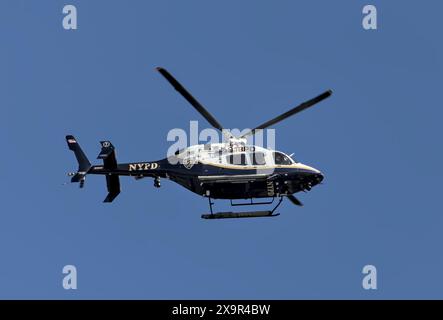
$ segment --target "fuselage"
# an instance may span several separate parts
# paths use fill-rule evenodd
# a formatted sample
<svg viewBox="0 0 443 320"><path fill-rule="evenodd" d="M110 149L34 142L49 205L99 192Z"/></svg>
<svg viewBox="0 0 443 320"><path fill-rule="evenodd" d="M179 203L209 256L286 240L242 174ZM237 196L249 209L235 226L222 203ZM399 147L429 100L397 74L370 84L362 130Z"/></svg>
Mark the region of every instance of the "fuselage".
<svg viewBox="0 0 443 320"><path fill-rule="evenodd" d="M114 174L132 176L138 179L146 177L167 178L202 196L209 196L215 199L236 199L261 198L292 194L300 191L309 190L323 180L323 175L319 170L296 161L284 153L255 146L248 145L234 146L227 144L214 144L210 145L196 145L179 151L162 160L146 162L137 162L118 164L116 169L109 172L102 166L93 166L88 174Z"/></svg>

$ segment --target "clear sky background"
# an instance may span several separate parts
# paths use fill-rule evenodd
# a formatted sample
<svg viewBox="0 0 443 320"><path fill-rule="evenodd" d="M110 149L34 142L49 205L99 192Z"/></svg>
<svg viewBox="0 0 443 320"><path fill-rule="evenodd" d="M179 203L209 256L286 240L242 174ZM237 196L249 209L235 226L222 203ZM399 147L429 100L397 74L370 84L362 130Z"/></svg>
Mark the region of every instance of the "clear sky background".
<svg viewBox="0 0 443 320"><path fill-rule="evenodd" d="M152 299L261 298L282 299L305 298L443 298L442 207L441 97L443 57L441 14L443 7L440 1L369 1L378 8L378 31L365 31L361 24L364 1L79 1L11 1L0 2L0 146L0 298L145 298ZM89 176L83 191L75 184L61 185L69 179L65 174L78 168L74 156L67 148L64 135L74 134L92 161L100 151L99 140L110 139L116 147L119 162L162 159L171 143L165 138L171 128L189 128L189 120L198 120L202 129L208 125L154 69L164 65L228 128L252 127L331 87L335 95L313 108L276 126L277 148L325 172L325 183L298 197L306 204L302 209L284 201L278 218L208 221L199 218L208 209L206 200L167 180L156 190L151 180L122 179L122 192L113 204L102 204L106 191L104 177ZM362 290L362 268L369 263L378 267L378 290ZM63 5L74 4L78 11L78 30L68 32L62 28ZM71 263L78 269L78 289L67 291L62 288L62 268ZM227 208L223 203L216 203L219 210Z"/></svg>

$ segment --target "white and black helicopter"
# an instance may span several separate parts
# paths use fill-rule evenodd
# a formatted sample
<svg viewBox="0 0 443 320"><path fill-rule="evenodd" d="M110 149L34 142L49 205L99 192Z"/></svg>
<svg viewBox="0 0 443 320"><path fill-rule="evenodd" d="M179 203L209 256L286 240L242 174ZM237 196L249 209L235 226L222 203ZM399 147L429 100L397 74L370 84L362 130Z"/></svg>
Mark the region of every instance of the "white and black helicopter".
<svg viewBox="0 0 443 320"><path fill-rule="evenodd" d="M296 161L283 152L247 144L247 137L252 135L308 108L327 98L332 94L331 89L260 125L239 137L235 137L228 131L164 68L157 68L160 74L215 128L223 132L226 142L222 143L193 145L182 150L177 150L174 155L157 161L122 163L117 163L114 146L108 141L101 141L101 151L97 158L103 160L103 165L92 165L80 147L75 137L67 134L66 139L69 149L73 151L79 164L78 172L69 173L72 182L78 182L82 189L87 174L105 175L107 184L108 194L103 202L112 202L120 192L120 176L131 176L138 180L147 177L153 178L155 187L160 187L160 178L167 178L204 197L208 197L210 213L203 214L201 218L208 219L258 217L271 217L279 215L275 211L285 196L295 205L302 206L302 204L293 194L302 191L309 191L314 186L322 182L324 177L319 170ZM277 203L271 210L239 212L213 212L214 199L229 199L232 206L258 205L271 204L277 199ZM266 201L254 201L254 199L266 199Z"/></svg>

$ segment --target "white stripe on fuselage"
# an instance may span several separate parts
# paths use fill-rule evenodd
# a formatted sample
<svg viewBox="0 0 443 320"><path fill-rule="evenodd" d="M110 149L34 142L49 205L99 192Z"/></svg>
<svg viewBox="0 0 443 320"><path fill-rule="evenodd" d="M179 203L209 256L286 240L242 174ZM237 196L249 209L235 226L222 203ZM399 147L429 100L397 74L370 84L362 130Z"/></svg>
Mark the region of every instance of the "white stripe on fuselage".
<svg viewBox="0 0 443 320"><path fill-rule="evenodd" d="M254 169L263 170L281 168L291 168L309 170L314 172L315 173L320 173L320 171L314 168L304 164L300 163L294 163L290 165L273 165L275 166L259 165L255 166L251 165L242 165L224 164L220 164L211 162L203 161L199 160L203 164L230 169L239 170L252 170Z"/></svg>

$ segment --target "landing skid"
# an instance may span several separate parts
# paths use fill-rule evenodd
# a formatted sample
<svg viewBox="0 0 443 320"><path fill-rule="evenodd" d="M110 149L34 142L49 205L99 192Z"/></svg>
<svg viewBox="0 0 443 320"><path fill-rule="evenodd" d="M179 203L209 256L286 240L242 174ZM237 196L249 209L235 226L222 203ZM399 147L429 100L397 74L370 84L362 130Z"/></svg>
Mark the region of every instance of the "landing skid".
<svg viewBox="0 0 443 320"><path fill-rule="evenodd" d="M212 207L214 203L209 196L210 214L202 214L201 218L206 219L218 219L237 218L241 218L264 217L271 217L280 216L279 212L274 214L274 211L278 208L282 201L284 197L280 197L279 201L275 207L271 210L263 211L256 211L234 212L221 212L213 213L213 209ZM251 203L249 204L241 204L244 205L251 205L264 204L262 203ZM266 202L266 204L273 203L274 199L270 202ZM232 199L231 202L232 205Z"/></svg>

